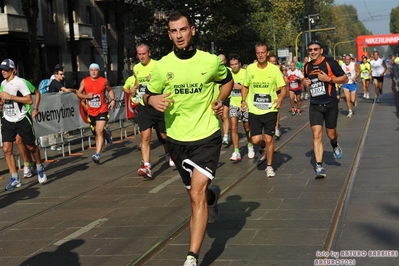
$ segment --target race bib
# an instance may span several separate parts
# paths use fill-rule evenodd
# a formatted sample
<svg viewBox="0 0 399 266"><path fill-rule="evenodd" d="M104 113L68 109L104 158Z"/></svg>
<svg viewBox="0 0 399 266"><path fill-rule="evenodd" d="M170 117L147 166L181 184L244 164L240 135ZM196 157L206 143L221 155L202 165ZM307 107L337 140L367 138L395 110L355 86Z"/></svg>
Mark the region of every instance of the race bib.
<svg viewBox="0 0 399 266"><path fill-rule="evenodd" d="M100 108L101 106L101 99L99 94L95 95L94 94L93 98L88 100L88 105L92 108Z"/></svg>
<svg viewBox="0 0 399 266"><path fill-rule="evenodd" d="M140 84L139 87L139 93L138 93L140 98L142 99L145 93L147 86L147 84Z"/></svg>
<svg viewBox="0 0 399 266"><path fill-rule="evenodd" d="M12 101L6 100L3 107L3 111L5 115L10 116L16 116L16 111L14 107L14 102Z"/></svg>
<svg viewBox="0 0 399 266"><path fill-rule="evenodd" d="M324 83L325 82L320 81L317 79L312 79L310 89L311 96L314 97L324 95L326 95L326 89Z"/></svg>
<svg viewBox="0 0 399 266"><path fill-rule="evenodd" d="M231 94L232 97L237 97L241 96L241 90L232 89Z"/></svg>
<svg viewBox="0 0 399 266"><path fill-rule="evenodd" d="M363 77L368 77L369 76L369 72L365 71L363 72L362 73Z"/></svg>
<svg viewBox="0 0 399 266"><path fill-rule="evenodd" d="M263 110L267 110L271 108L272 106L272 100L271 95L267 94L259 94L255 93L254 95L253 102L254 106L258 108L259 109Z"/></svg>

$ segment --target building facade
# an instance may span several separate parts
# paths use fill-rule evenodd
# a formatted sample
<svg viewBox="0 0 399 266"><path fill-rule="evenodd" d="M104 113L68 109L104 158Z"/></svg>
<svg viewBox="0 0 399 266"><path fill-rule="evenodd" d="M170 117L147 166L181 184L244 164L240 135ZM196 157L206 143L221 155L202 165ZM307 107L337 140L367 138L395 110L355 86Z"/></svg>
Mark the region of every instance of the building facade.
<svg viewBox="0 0 399 266"><path fill-rule="evenodd" d="M94 61L102 67L102 74L108 78L112 85L120 85L121 81L117 81L117 43L118 39L115 29L115 13L111 7L113 1L101 0L38 0L39 10L37 23L38 29L37 38L39 43L40 67L43 79L48 78L53 74L54 67L58 64L64 65L65 75L68 86L77 87L82 79L88 75L88 66ZM29 61L28 28L22 7L22 1L12 0L0 0L0 59L11 58L17 64L18 75L27 79L32 80L32 65Z"/></svg>

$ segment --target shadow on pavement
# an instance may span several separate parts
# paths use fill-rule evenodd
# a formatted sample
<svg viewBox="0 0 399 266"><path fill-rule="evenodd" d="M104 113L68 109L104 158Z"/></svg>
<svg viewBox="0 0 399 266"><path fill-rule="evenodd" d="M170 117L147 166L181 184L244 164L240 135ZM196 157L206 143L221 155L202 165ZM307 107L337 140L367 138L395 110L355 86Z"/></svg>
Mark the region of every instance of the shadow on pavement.
<svg viewBox="0 0 399 266"><path fill-rule="evenodd" d="M241 201L242 197L238 195L233 195L226 198L226 202L218 204L220 210L222 214L216 222L208 225L207 232L209 238L214 238L211 248L205 254L200 265L204 266L207 265L211 265L222 254L229 239L236 237L238 233L242 230L246 223L248 217L251 217L251 213L260 206L260 202L247 202Z"/></svg>
<svg viewBox="0 0 399 266"><path fill-rule="evenodd" d="M53 252L43 252L29 258L20 264L20 266L40 266L47 265L68 266L80 266L79 258L78 254L71 251L80 246L86 242L80 239L72 240L62 244Z"/></svg>

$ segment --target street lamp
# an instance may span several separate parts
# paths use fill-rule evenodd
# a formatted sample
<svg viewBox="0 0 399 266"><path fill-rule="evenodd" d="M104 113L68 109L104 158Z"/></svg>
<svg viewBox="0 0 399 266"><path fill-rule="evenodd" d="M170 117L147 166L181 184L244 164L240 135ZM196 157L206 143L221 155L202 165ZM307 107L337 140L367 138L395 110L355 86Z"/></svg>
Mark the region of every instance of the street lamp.
<svg viewBox="0 0 399 266"><path fill-rule="evenodd" d="M310 30L310 32L314 32L325 31L333 30L337 29L334 27L330 27L332 28L322 28L318 29ZM295 44L295 53L298 58L298 40L299 36L304 32L300 32L296 37Z"/></svg>
<svg viewBox="0 0 399 266"><path fill-rule="evenodd" d="M339 42L334 45L334 59L336 59L336 47L338 44L349 43L354 41L352 40L346 40L348 41L343 41Z"/></svg>
<svg viewBox="0 0 399 266"><path fill-rule="evenodd" d="M318 14L310 14L306 16L303 18L307 18L308 20L308 26L309 44L311 41L311 24L315 23L315 21L318 21L320 17L319 16Z"/></svg>

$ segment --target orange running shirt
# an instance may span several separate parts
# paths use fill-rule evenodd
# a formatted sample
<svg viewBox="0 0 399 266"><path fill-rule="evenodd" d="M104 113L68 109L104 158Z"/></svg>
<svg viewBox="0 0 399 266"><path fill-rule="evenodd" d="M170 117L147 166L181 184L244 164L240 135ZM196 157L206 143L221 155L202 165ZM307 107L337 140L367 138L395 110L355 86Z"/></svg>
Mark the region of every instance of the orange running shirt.
<svg viewBox="0 0 399 266"><path fill-rule="evenodd" d="M98 77L98 79L94 80L91 79L91 77L86 77L84 80L84 91L88 94L92 92L94 95L92 99L87 99L88 113L91 116L96 116L102 113L108 112L108 106L106 100L105 93L106 89L107 81L108 80L103 77Z"/></svg>

